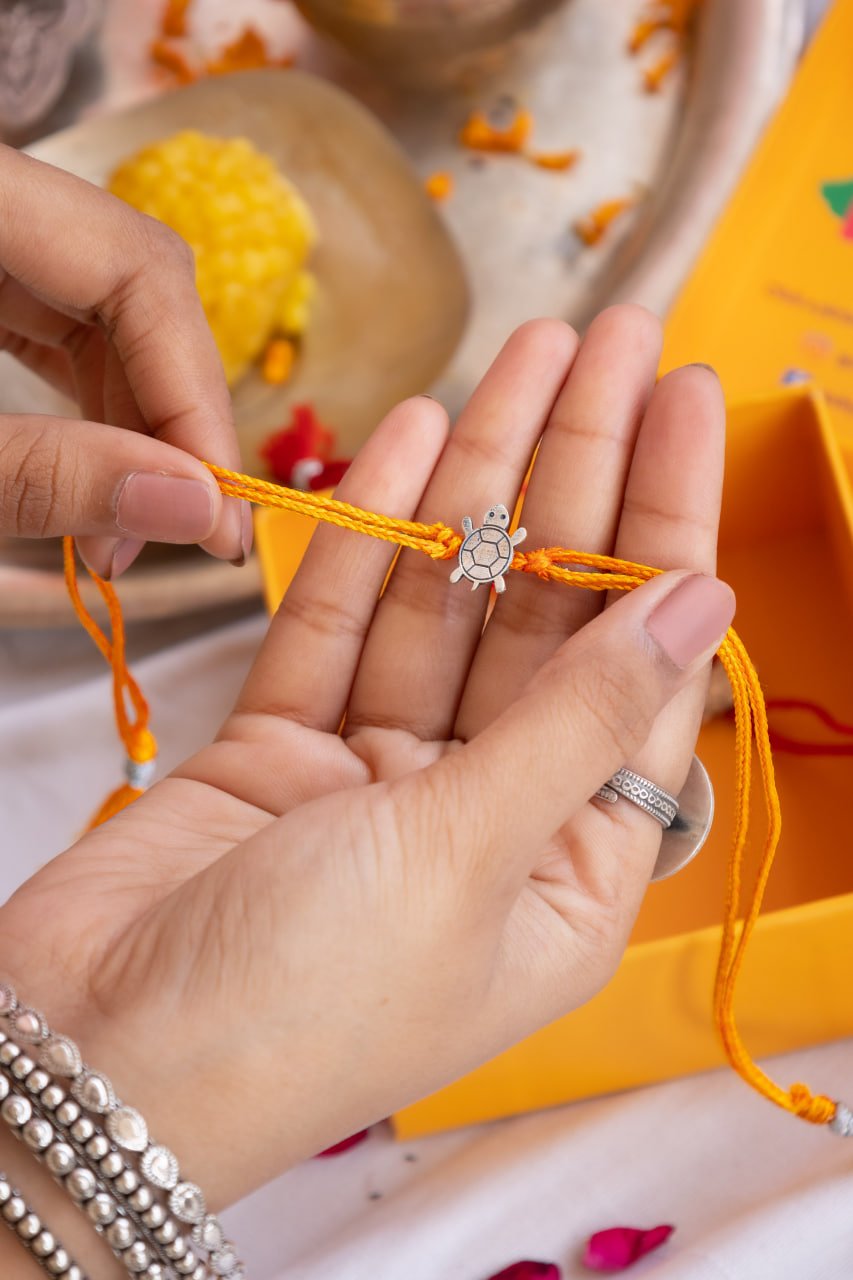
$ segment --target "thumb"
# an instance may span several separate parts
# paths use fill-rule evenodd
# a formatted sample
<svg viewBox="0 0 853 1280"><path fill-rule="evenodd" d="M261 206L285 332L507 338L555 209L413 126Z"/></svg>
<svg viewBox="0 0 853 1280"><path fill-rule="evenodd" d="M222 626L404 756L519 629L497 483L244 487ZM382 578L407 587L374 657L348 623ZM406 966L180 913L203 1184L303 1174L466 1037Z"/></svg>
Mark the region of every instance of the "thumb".
<svg viewBox="0 0 853 1280"><path fill-rule="evenodd" d="M204 541L216 526L223 505L220 491L210 472L199 460L180 449L146 435L93 422L27 415L0 416L0 534L36 538L71 534L84 539L83 551L92 567L104 577L127 563L146 540L183 544Z"/></svg>
<svg viewBox="0 0 853 1280"><path fill-rule="evenodd" d="M644 743L660 710L709 662L725 635L734 614L734 592L718 579L698 574L670 573L658 576L625 596L570 638L540 670L515 703L461 750L447 755L425 771L399 780L403 810L423 819L425 795L440 802L426 806L439 829L432 833L436 848L446 847L456 866L473 858L496 876L527 874L548 841ZM427 787L421 796L410 794L419 784Z"/></svg>

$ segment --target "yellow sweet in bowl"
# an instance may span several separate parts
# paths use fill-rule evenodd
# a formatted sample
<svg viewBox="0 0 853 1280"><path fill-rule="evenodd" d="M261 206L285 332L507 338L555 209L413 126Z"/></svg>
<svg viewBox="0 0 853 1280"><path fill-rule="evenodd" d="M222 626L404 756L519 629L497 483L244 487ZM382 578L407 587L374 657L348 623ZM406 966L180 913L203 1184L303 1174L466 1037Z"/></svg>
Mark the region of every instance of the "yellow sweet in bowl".
<svg viewBox="0 0 853 1280"><path fill-rule="evenodd" d="M108 183L110 190L135 208L166 223L186 240L195 254L197 285L230 385L237 381L276 335L300 336L307 326L315 280L305 265L317 235L314 221L306 202L270 159L244 138L215 138L193 130L185 130L147 146L118 166Z"/></svg>

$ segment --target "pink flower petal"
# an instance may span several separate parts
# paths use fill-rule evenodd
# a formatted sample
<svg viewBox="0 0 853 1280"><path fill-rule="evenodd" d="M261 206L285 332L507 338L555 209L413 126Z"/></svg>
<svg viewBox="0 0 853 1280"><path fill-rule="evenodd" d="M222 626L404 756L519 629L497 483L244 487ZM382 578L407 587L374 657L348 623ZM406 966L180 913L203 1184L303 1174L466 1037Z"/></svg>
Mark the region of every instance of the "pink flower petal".
<svg viewBox="0 0 853 1280"><path fill-rule="evenodd" d="M490 1278L490 1280L561 1280L561 1273L556 1264L552 1263L525 1260L517 1262Z"/></svg>
<svg viewBox="0 0 853 1280"><path fill-rule="evenodd" d="M853 240L853 206L852 204L842 223L842 235L846 238Z"/></svg>
<svg viewBox="0 0 853 1280"><path fill-rule="evenodd" d="M645 1255L663 1245L676 1229L670 1225L661 1225L649 1230L626 1227L611 1228L594 1234L588 1240L582 1261L585 1267L595 1272L613 1272L625 1270Z"/></svg>
<svg viewBox="0 0 853 1280"><path fill-rule="evenodd" d="M339 1155L364 1141L368 1137L369 1131L366 1129L361 1131L317 1154L316 1158L324 1158Z"/></svg>

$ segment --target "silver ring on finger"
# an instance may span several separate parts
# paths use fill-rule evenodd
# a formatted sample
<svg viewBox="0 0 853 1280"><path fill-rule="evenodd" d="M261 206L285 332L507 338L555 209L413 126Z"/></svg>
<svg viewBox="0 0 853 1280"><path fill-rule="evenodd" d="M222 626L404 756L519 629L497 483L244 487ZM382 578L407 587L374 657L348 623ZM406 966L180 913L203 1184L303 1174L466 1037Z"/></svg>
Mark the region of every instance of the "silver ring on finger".
<svg viewBox="0 0 853 1280"><path fill-rule="evenodd" d="M658 822L663 829L660 850L651 879L656 882L673 875L689 864L696 856L706 841L712 825L714 812L714 792L708 773L698 758L694 754L684 786L676 798L650 780L626 768L622 768L597 791L594 798L613 805L621 798L634 804Z"/></svg>

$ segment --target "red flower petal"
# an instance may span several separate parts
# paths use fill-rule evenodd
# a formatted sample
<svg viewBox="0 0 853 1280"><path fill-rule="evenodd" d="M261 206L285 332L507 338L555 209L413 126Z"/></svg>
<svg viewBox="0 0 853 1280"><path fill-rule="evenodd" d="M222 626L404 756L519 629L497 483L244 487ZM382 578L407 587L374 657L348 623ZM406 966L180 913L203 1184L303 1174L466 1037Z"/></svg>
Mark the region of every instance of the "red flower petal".
<svg viewBox="0 0 853 1280"><path fill-rule="evenodd" d="M589 1270L600 1272L612 1272L624 1270L644 1256L663 1245L676 1229L670 1225L661 1225L649 1230L626 1227L611 1228L594 1234L588 1240L582 1261Z"/></svg>
<svg viewBox="0 0 853 1280"><path fill-rule="evenodd" d="M369 1130L365 1129L319 1153L315 1158L324 1158L338 1155L363 1142L368 1136Z"/></svg>
<svg viewBox="0 0 853 1280"><path fill-rule="evenodd" d="M334 433L321 422L311 404L293 405L289 423L266 439L259 450L260 456L266 461L276 481L286 485L292 483L292 472L297 463L305 459L317 459L324 464L331 456L335 442Z"/></svg>
<svg viewBox="0 0 853 1280"><path fill-rule="evenodd" d="M313 491L317 491L328 488L335 488L346 472L350 464L350 460L344 459L327 461L320 472L310 478L308 487Z"/></svg>
<svg viewBox="0 0 853 1280"><path fill-rule="evenodd" d="M490 1278L490 1280L561 1280L561 1272L557 1265L553 1263L526 1260L517 1262Z"/></svg>

